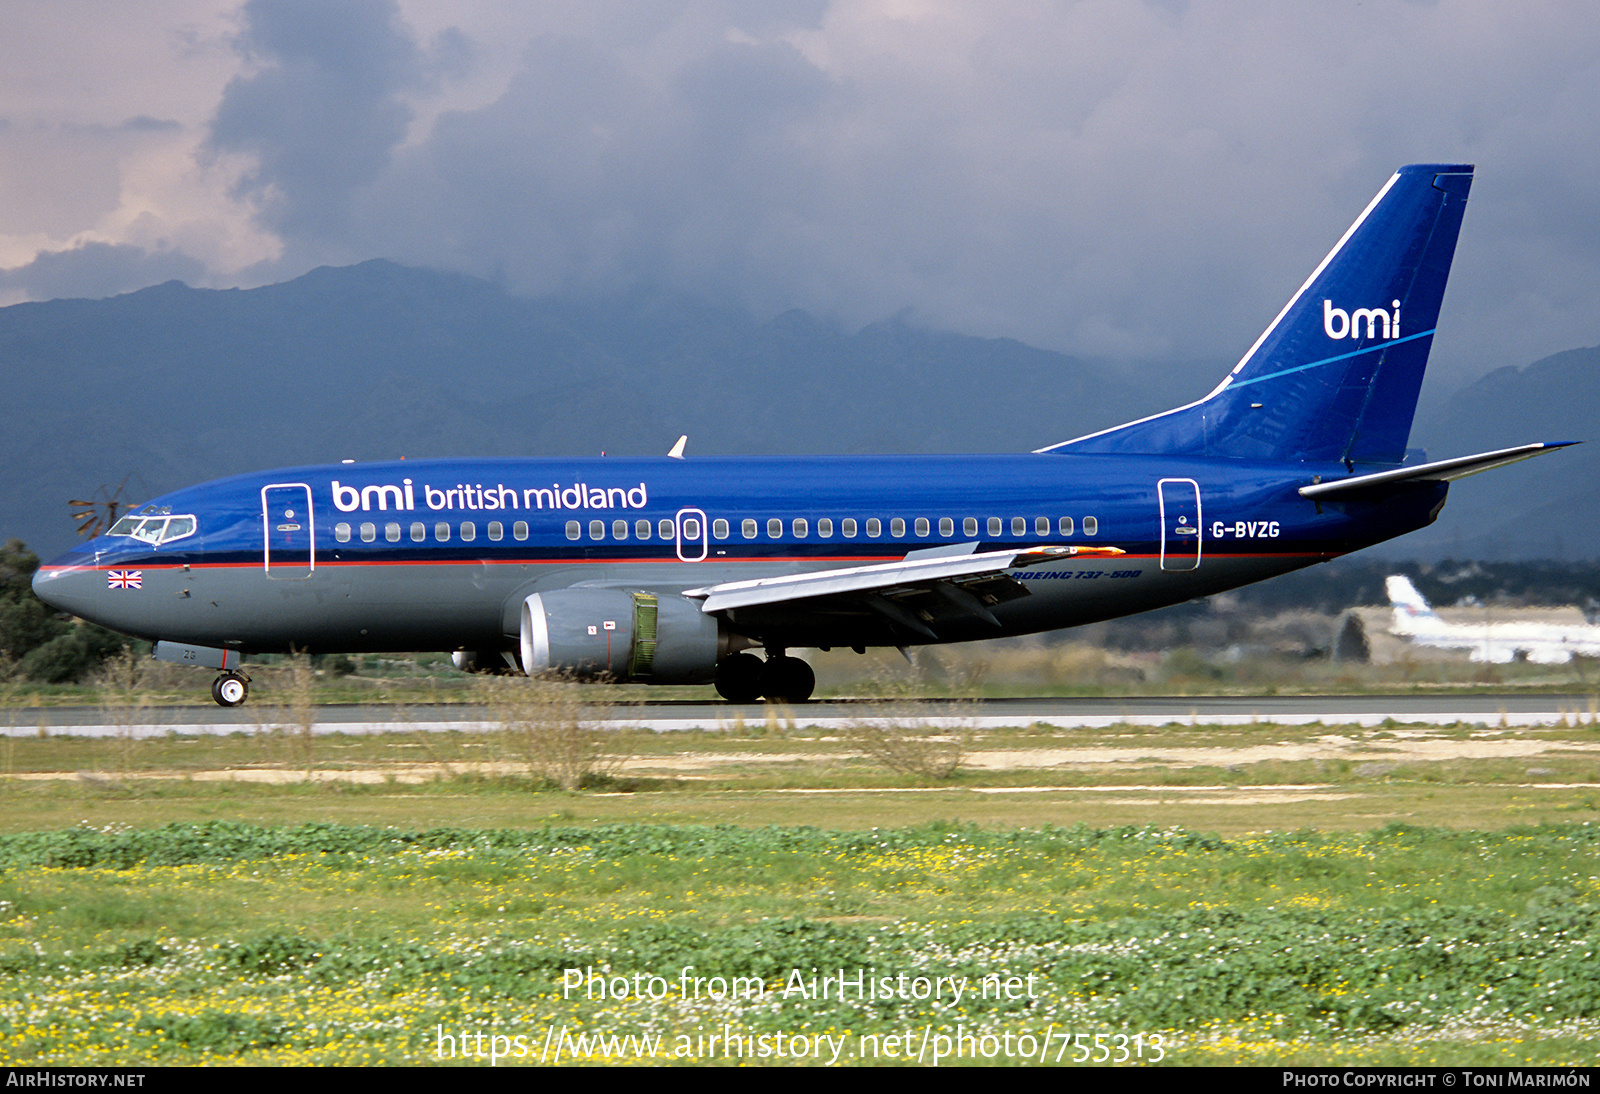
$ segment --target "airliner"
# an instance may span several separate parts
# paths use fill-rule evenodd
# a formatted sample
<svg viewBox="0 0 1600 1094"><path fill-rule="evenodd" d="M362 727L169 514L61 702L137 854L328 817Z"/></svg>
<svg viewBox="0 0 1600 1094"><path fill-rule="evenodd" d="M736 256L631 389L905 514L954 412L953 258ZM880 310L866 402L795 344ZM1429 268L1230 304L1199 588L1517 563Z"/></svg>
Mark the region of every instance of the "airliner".
<svg viewBox="0 0 1600 1094"><path fill-rule="evenodd" d="M1570 444L1542 442L1428 463L1406 445L1473 174L1471 165L1408 165L1395 173L1222 382L1202 400L1022 455L694 459L679 445L659 459L406 460L322 465L235 476L164 495L127 513L111 529L37 570L34 591L52 607L153 642L156 659L218 668L213 698L237 706L249 693L244 655L297 650L315 653L450 650L458 667L628 682L711 683L730 702L802 702L815 690L814 673L793 649L905 647L1042 632L1142 612L1272 577L1408 533L1435 520L1453 480Z"/></svg>
<svg viewBox="0 0 1600 1094"><path fill-rule="evenodd" d="M1566 663L1575 655L1600 656L1600 626L1574 623L1502 622L1475 625L1445 622L1433 609L1404 575L1393 575L1386 578L1386 589L1394 612L1391 632L1421 646L1469 650L1471 661L1494 663L1521 661L1550 664Z"/></svg>

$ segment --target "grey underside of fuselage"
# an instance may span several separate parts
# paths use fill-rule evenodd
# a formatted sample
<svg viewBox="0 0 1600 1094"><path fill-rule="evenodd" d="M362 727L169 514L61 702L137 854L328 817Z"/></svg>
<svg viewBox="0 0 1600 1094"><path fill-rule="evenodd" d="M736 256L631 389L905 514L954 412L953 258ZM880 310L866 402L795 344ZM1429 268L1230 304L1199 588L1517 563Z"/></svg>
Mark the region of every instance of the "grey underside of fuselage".
<svg viewBox="0 0 1600 1094"><path fill-rule="evenodd" d="M516 648L521 604L529 594L576 586L625 588L670 593L721 582L817 569L815 564L719 561L714 563L534 564L323 566L303 576L276 578L250 567L146 570L142 589L127 592L128 631L148 638L256 652L299 650L321 653ZM989 608L1000 626L920 592L884 590L885 597L912 610L930 635L893 622L864 598L815 599L733 610L726 621L730 629L764 643L793 647L918 644L1012 636L1075 626L1178 603L1301 568L1316 559L1300 556L1234 558L1215 555L1189 571L1164 571L1156 558L1076 560L1019 571L1023 593ZM118 628L115 611L102 621Z"/></svg>

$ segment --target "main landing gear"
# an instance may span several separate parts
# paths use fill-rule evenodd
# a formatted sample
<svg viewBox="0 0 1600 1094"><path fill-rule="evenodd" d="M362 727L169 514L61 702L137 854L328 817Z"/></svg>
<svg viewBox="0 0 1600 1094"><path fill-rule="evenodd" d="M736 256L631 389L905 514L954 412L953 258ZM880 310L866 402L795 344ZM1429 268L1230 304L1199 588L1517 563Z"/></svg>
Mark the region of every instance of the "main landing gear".
<svg viewBox="0 0 1600 1094"><path fill-rule="evenodd" d="M219 705L227 707L236 707L242 704L248 696L248 677L236 672L224 672L217 677L212 686L212 696Z"/></svg>
<svg viewBox="0 0 1600 1094"><path fill-rule="evenodd" d="M804 660L786 655L781 651L771 651L765 661L747 653L736 654L718 663L715 686L719 694L732 703L752 703L763 697L772 702L801 703L809 699L815 687L815 673Z"/></svg>

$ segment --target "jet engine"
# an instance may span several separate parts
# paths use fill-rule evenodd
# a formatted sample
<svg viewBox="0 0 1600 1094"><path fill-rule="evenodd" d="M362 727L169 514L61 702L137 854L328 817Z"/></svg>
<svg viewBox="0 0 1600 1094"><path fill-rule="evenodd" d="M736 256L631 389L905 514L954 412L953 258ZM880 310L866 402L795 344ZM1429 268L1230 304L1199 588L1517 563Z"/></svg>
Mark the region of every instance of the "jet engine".
<svg viewBox="0 0 1600 1094"><path fill-rule="evenodd" d="M713 680L719 659L755 643L724 629L719 620L700 611L697 605L677 595L617 589L569 588L528 595L521 609L521 662L528 675L549 671L568 673L580 679L604 678L617 683L704 683Z"/></svg>

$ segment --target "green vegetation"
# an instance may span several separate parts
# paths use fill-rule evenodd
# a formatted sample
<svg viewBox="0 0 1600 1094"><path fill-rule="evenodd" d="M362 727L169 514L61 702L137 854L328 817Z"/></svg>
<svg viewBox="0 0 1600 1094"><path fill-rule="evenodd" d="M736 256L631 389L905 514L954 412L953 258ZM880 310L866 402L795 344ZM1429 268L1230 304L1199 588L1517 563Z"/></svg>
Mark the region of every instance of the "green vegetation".
<svg viewBox="0 0 1600 1094"><path fill-rule="evenodd" d="M718 1062L737 1044L862 1062L957 1054L968 1060L1182 1063L1479 1064L1588 1062L1600 1046L1600 821L1592 710L1565 727L1508 734L1476 727L1115 727L1067 732L1040 726L964 733L959 770L904 776L786 715L711 732L614 734L607 753L629 757L592 791L562 791L527 735L570 725L560 688L499 732L317 736L312 754L287 702L278 729L225 736L92 739L28 735L0 739L0 1064L426 1063L589 1059ZM856 980L884 988L859 998Z"/></svg>
<svg viewBox="0 0 1600 1094"><path fill-rule="evenodd" d="M18 1064L449 1062L551 1058L720 1060L737 1043L826 1054L837 1043L844 1063L939 1051L998 1061L1026 1053L1068 1063L1096 1045L1170 1063L1575 1063L1592 1061L1600 1040L1600 829L1590 825L1539 826L1484 834L1394 826L1364 834L1277 833L1229 840L1173 828L987 830L952 823L850 833L806 828L628 824L517 829L396 829L318 824L274 827L219 823L120 831L82 829L0 836L0 1062Z"/></svg>
<svg viewBox="0 0 1600 1094"><path fill-rule="evenodd" d="M106 660L125 649L130 640L93 624L69 622L57 616L32 593L31 581L41 562L19 539L10 539L0 550L0 682L13 677L52 685L84 680Z"/></svg>

